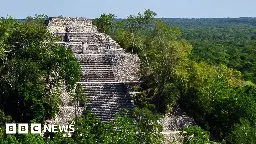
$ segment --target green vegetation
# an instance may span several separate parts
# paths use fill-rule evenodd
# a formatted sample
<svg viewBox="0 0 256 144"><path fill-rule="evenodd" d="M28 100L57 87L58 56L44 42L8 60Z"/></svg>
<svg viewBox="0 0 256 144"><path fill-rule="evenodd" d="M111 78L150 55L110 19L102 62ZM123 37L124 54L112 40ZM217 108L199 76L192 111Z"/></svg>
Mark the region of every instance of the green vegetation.
<svg viewBox="0 0 256 144"><path fill-rule="evenodd" d="M183 37L190 42L193 46L192 57L196 60L201 60L214 65L224 64L231 68L233 68L242 72L243 79L249 81L256 83L256 79L255 70L256 67L255 54L256 35L255 18L241 18L237 19L192 19L183 21L174 19L164 19L169 25L181 27L183 32Z"/></svg>
<svg viewBox="0 0 256 144"><path fill-rule="evenodd" d="M215 142L209 140L210 136L209 137L209 132L206 131L197 126L188 126L183 129L182 134L184 137L184 144L207 144L205 143L210 144L215 144Z"/></svg>
<svg viewBox="0 0 256 144"><path fill-rule="evenodd" d="M133 144L142 143L162 143L162 136L160 133L162 129L161 125L157 121L161 116L146 109L134 109L133 119L127 117L121 113L117 118L109 123L103 123L96 118L96 116L87 111L80 117L76 119L75 132L71 138L64 138L61 133L50 135L50 139L36 135L31 134L21 135L5 135L5 123L9 122L24 123L36 122L37 123L42 123L46 120L51 118L57 114L60 101L61 88L64 84L66 87L66 91L73 95L73 91L75 84L80 78L80 67L76 59L71 50L63 46L54 43L58 39L48 32L44 24L44 15L40 15L34 18L29 17L26 21L18 21L11 18L2 18L0 21L0 47L1 51L0 64L0 117L0 143L7 143L28 144L35 143L39 144L48 143L57 143L61 144L66 143L82 144L87 143L103 143L110 144L129 143ZM75 93L79 100L85 101L85 97L81 93L81 89L77 88Z"/></svg>
<svg viewBox="0 0 256 144"><path fill-rule="evenodd" d="M50 139L34 135L4 135L4 124L11 121L20 122L42 122L57 113L58 109L60 90L62 83L67 86L66 91L71 92L80 75L79 65L71 50L53 43L57 39L47 32L43 24L44 15L40 15L35 18L29 18L22 23L11 18L1 18L0 23L0 127L0 139L1 143L106 143L157 143L162 143L163 137L160 133L163 129L158 122L160 115L172 112L172 107L178 104L191 116L195 119L197 126L184 127L182 134L184 138L184 143L194 144L199 143L213 143L217 141L223 143L255 143L256 119L256 63L255 18L225 19L155 19L156 13L147 9L143 14L139 13L135 16L130 16L126 19L115 21L115 14L103 14L98 18L93 20L99 31L109 34L127 51L139 55L141 62L141 84L135 88L141 92L135 96L136 106L132 118L127 117L122 113L109 123L102 123L92 114L88 111L84 111L83 115L76 119L76 132L69 138L63 138L61 134L51 135ZM78 95L80 99L84 99L82 95Z"/></svg>
<svg viewBox="0 0 256 144"><path fill-rule="evenodd" d="M67 92L71 91L76 81L78 81L80 77L80 69L76 59L73 55L71 50L53 43L55 38L49 34L45 27L41 25L40 21L37 23L30 20L23 22L18 22L10 18L6 19L2 19L0 26L0 34L1 48L6 51L0 61L1 65L0 70L1 82L0 90L1 94L0 101L0 109L3 110L6 115L10 115L15 122L27 122L32 121L37 122L41 122L53 116L58 108L59 95L60 95L61 82L67 86Z"/></svg>
<svg viewBox="0 0 256 144"><path fill-rule="evenodd" d="M181 105L188 114L193 117L200 127L184 128L187 133L185 143L210 143L209 131L211 134L211 138L224 143L241 143L246 139L248 143L253 143L256 118L255 103L256 90L254 85L255 81L255 59L255 34L254 19L241 18L236 21L233 19L193 19L189 20L185 19L154 19L155 13L147 9L143 15L131 16L124 20L116 20L116 27L112 29L112 37L122 45L127 51L138 54L141 60L142 83L139 89L142 93L136 96L136 102L139 107L146 107L153 111L160 113L166 113L170 112L175 104ZM239 128L247 128L242 131ZM194 134L192 139L189 137Z"/></svg>

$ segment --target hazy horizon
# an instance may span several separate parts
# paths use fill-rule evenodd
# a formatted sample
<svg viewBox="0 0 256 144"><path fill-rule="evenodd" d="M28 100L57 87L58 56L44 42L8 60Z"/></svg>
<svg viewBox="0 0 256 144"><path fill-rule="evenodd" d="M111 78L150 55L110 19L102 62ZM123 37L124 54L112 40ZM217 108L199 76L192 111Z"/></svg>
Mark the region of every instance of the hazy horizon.
<svg viewBox="0 0 256 144"><path fill-rule="evenodd" d="M23 19L29 16L33 16L36 14L44 14L50 17L64 16L65 17L85 17L91 19L98 17L103 13L111 13L115 14L119 18L125 18L130 15L135 15L139 12L143 13L145 9L150 9L157 13L157 18L228 18L251 17L256 17L256 10L254 7L256 1L250 0L239 1L237 0L227 0L223 1L219 0L181 0L177 1L159 0L142 0L138 1L134 0L125 1L111 0L99 0L89 1L75 0L71 1L65 0L57 0L53 1L49 0L39 1L27 0L19 1L11 0L1 2L2 6L0 12L1 17L11 16L17 19Z"/></svg>

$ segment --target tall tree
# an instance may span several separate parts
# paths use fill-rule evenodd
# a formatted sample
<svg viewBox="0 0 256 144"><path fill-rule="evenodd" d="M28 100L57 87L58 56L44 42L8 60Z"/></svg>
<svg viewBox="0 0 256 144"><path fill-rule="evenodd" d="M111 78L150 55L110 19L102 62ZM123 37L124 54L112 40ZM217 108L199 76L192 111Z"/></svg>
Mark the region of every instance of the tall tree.
<svg viewBox="0 0 256 144"><path fill-rule="evenodd" d="M101 15L99 18L93 19L93 23L96 27L97 26L98 31L102 33L107 33L105 34L111 35L111 33L114 27L114 21L113 21L115 17L115 15L110 13L108 14L104 14L106 13L102 14Z"/></svg>
<svg viewBox="0 0 256 144"><path fill-rule="evenodd" d="M185 41L185 40L180 38L182 32L177 28L172 28L167 25L162 21L158 21L155 25L153 30L149 36L145 39L144 46L139 54L142 62L142 74L145 80L148 84L151 90L155 91L154 92L152 99L157 106L157 109L163 112L170 106L173 106L179 98L179 92L177 88L177 82L183 80L179 78L180 73L185 73L186 69L185 68L188 62L188 56L192 48L190 44Z"/></svg>
<svg viewBox="0 0 256 144"><path fill-rule="evenodd" d="M0 107L6 114L11 116L17 122L28 122L32 120L37 122L41 122L46 119L54 115L58 110L58 105L60 101L59 97L61 93L60 88L65 84L67 92L71 92L75 84L79 80L80 74L80 69L77 60L70 49L54 43L57 39L49 33L45 27L40 22L36 20L32 23L31 20L23 22L16 21L11 18L2 18L0 21L0 41L2 44L0 47L6 51L5 56L0 62Z"/></svg>

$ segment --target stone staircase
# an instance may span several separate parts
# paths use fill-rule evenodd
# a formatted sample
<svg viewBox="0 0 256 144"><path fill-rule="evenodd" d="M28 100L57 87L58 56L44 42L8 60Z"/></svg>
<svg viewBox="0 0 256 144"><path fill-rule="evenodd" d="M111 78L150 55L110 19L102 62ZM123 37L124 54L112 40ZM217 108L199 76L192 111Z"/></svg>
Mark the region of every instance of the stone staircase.
<svg viewBox="0 0 256 144"><path fill-rule="evenodd" d="M131 98L128 92L127 87L124 83L100 83L102 84L96 83L87 83L83 85L82 85L85 90L85 94L89 100L86 106L86 109L89 109L94 113L99 116L104 121L108 121L114 118L112 117L122 109L129 109L133 107L132 99Z"/></svg>
<svg viewBox="0 0 256 144"><path fill-rule="evenodd" d="M112 39L108 35L98 32L96 27L92 25L90 20L83 18L50 18L47 27L50 32L61 38L61 42L56 42L71 48L74 54L77 58L81 67L81 81L77 82L82 86L84 93L88 100L88 102L84 107L78 107L79 110L77 114L81 114L81 109L89 109L101 120L105 122L112 120L117 113L122 109L130 109L134 107L130 90L131 86L139 82L139 58L135 55L127 53ZM74 109L75 105L66 105L61 106L61 113L64 115L71 115L69 120L71 120L75 113ZM59 114L53 121L61 119ZM62 117L63 121L67 121L67 119Z"/></svg>

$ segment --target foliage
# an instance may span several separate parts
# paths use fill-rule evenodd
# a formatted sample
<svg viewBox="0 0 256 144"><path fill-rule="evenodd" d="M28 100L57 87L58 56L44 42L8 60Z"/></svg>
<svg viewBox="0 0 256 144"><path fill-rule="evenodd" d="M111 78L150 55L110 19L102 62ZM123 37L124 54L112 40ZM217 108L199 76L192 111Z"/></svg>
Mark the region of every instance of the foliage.
<svg viewBox="0 0 256 144"><path fill-rule="evenodd" d="M201 63L200 65L195 64L195 67L190 71L189 82L188 88L179 101L195 119L197 123L207 130L214 134L217 138L221 140L228 136L232 130L235 124L238 124L241 118L254 122L256 120L255 113L256 115L255 106L255 87L251 86L241 86L239 80L239 72L237 75L235 71L229 70L225 66L213 68L206 64ZM196 71L192 70L197 69Z"/></svg>
<svg viewBox="0 0 256 144"><path fill-rule="evenodd" d="M134 109L134 114L136 122L136 137L137 143L146 144L158 144L162 143L163 137L161 133L160 133L162 130L162 125L158 123L160 116L159 114L153 113L149 110L145 108L141 109L137 108Z"/></svg>
<svg viewBox="0 0 256 144"><path fill-rule="evenodd" d="M131 144L140 143L161 143L162 137L160 133L162 127L157 122L159 116L154 114L148 110L144 109L145 110L135 109L134 117L136 117L135 121L132 119L122 115L118 115L114 120L109 123L103 123L96 119L95 115L92 115L89 111L85 111L82 117L76 120L76 125L77 129L72 137L75 140L79 140L79 143L112 143L110 144L127 143Z"/></svg>
<svg viewBox="0 0 256 144"><path fill-rule="evenodd" d="M3 139L5 135L5 125L6 123L10 123L11 121L11 117L10 116L6 116L3 111L0 110L0 139Z"/></svg>
<svg viewBox="0 0 256 144"><path fill-rule="evenodd" d="M50 18L46 15L42 14L38 15L37 14L33 17L29 16L26 18L26 22L32 24L38 24L44 26L45 26L46 19L47 20Z"/></svg>
<svg viewBox="0 0 256 144"><path fill-rule="evenodd" d="M90 111L84 111L82 117L75 118L76 124L75 123L76 128L75 132L71 138L63 138L61 134L56 134L52 140L47 142L52 143L76 143L80 144L89 143L87 144L93 143L97 143L116 144L123 143L132 144L143 143L147 144L152 143L162 143L162 136L159 132L161 131L161 126L157 122L159 116L154 114L148 110L145 109L141 110L136 108L134 116L137 117L135 121L131 118L125 116L121 114L117 116L114 120L110 121L110 123L104 123L97 119L95 115L90 113Z"/></svg>
<svg viewBox="0 0 256 144"><path fill-rule="evenodd" d="M210 142L209 132L206 131L202 129L198 126L188 126L183 129L182 134L184 137L184 144L215 144L215 142L211 141Z"/></svg>
<svg viewBox="0 0 256 144"><path fill-rule="evenodd" d="M138 13L138 15L137 16L131 15L125 20L123 20L116 22L116 25L114 29L113 35L112 35L114 39L115 40L125 49L129 52L135 53L139 53L141 48L141 44L143 40L143 39L151 28L155 21L154 20L155 15L156 17L156 13L148 9L144 11L144 14Z"/></svg>
<svg viewBox="0 0 256 144"><path fill-rule="evenodd" d="M177 81L181 80L179 77L180 73L185 73L186 69L185 68L188 61L188 56L192 47L184 40L180 38L180 33L179 29L169 27L161 21L156 23L154 28L152 32L148 37L144 43L145 45L139 54L141 61L141 70L143 78L146 82L149 90L151 89L153 95L147 95L151 97L152 101L156 106L156 107L160 112L164 112L171 106L175 105L177 100L179 99L179 91L177 87Z"/></svg>
<svg viewBox="0 0 256 144"><path fill-rule="evenodd" d="M255 54L255 39L246 36L250 35L255 35L255 28L246 28L240 29L239 27L235 27L227 30L215 29L199 29L185 30L183 32L188 34L184 37L191 42L194 47L192 54L192 58L198 61L200 60L212 64L216 65L223 64L228 66L228 67L236 69L242 72L242 75L245 80L249 80L255 83L255 62L256 60L254 56ZM221 35L219 37L214 35ZM252 36L250 37L256 37Z"/></svg>
<svg viewBox="0 0 256 144"><path fill-rule="evenodd" d="M236 124L234 129L231 134L227 137L227 142L225 143L255 143L256 141L256 137L255 132L256 134L256 129L255 124L251 124L249 121L245 120L242 120L241 118L241 122L240 124Z"/></svg>
<svg viewBox="0 0 256 144"><path fill-rule="evenodd" d="M31 21L20 22L9 18L5 19L3 18L0 22L0 40L4 45L0 46L7 52L5 58L0 61L1 65L0 66L0 107L6 114L11 116L16 122L28 122L32 120L37 122L41 122L46 119L54 115L58 110L60 91L62 84L66 85L66 89L69 93L73 88L80 75L80 71L79 65L71 50L59 45L54 44L55 38L47 31L45 27L37 23L31 23Z"/></svg>
<svg viewBox="0 0 256 144"><path fill-rule="evenodd" d="M146 9L144 12L144 14L138 13L138 15L136 16L131 15L127 17L127 20L125 22L125 27L128 31L132 33L136 33L141 30L149 27L151 23L152 23L154 19L153 19L157 14L149 9Z"/></svg>
<svg viewBox="0 0 256 144"><path fill-rule="evenodd" d="M112 31L113 27L114 29L114 24L113 20L115 17L115 15L113 14L104 14L106 13L102 14L101 15L99 18L93 19L93 21L92 21L95 26L97 26L98 31L102 33L104 33L110 35Z"/></svg>

